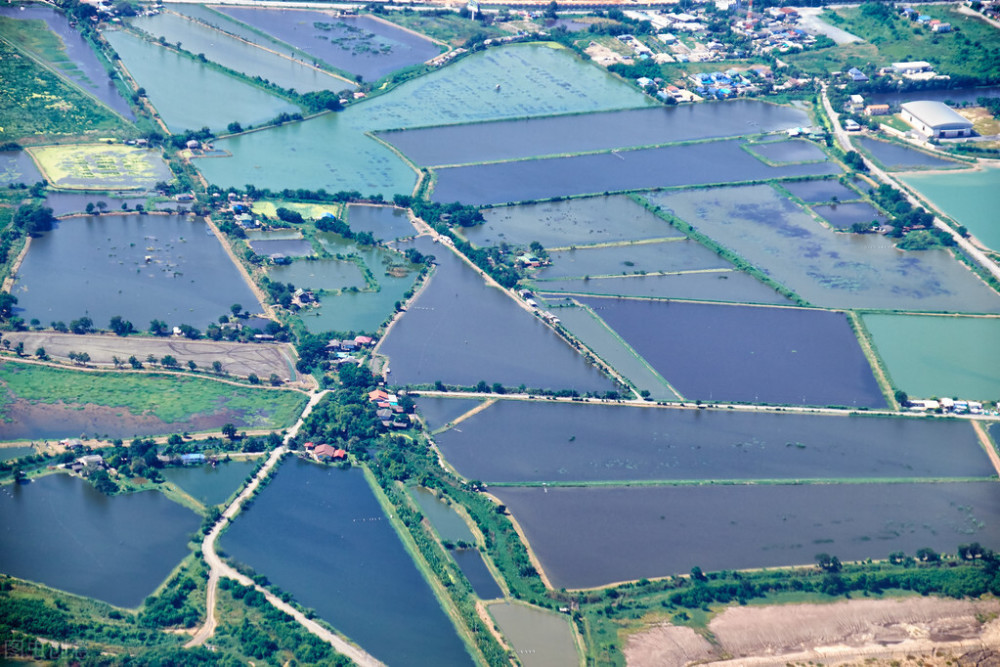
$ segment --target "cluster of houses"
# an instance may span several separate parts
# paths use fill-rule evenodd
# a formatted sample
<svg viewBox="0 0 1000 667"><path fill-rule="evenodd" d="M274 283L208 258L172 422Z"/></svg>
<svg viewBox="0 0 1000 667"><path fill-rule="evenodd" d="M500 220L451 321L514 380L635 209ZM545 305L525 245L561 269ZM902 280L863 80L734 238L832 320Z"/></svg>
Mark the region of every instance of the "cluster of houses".
<svg viewBox="0 0 1000 667"><path fill-rule="evenodd" d="M928 27L932 32L939 33L950 32L952 28L950 24L934 18L928 15L920 13L920 11L912 7L905 6L900 9L900 13L905 17L919 25Z"/></svg>
<svg viewBox="0 0 1000 667"><path fill-rule="evenodd" d="M801 17L793 7L771 7L765 13L752 16L749 20L736 22L733 27L734 32L748 37L751 41L751 54L756 56L778 53L790 53L804 50L817 42L816 37L797 25Z"/></svg>
<svg viewBox="0 0 1000 667"><path fill-rule="evenodd" d="M907 406L908 410L916 412L938 412L956 414L984 414L983 403L976 401L959 400L945 397L938 399L913 399L909 400Z"/></svg>
<svg viewBox="0 0 1000 667"><path fill-rule="evenodd" d="M322 462L330 462L345 461L348 456L347 451L343 449L334 447L328 444L321 444L317 445L312 442L306 442L303 446L306 451L316 460Z"/></svg>
<svg viewBox="0 0 1000 667"><path fill-rule="evenodd" d="M399 403L399 399L397 395L386 391L382 389L377 389L369 393L369 402L374 403L377 409L376 414L384 428L389 428L404 429L410 427L410 419L406 414L404 409Z"/></svg>
<svg viewBox="0 0 1000 667"><path fill-rule="evenodd" d="M699 96L721 99L756 92L758 88L748 77L746 72L750 70L741 71L731 67L727 72L698 73L689 77L694 84L694 90ZM765 66L753 66L754 73L767 79L771 74L770 68Z"/></svg>

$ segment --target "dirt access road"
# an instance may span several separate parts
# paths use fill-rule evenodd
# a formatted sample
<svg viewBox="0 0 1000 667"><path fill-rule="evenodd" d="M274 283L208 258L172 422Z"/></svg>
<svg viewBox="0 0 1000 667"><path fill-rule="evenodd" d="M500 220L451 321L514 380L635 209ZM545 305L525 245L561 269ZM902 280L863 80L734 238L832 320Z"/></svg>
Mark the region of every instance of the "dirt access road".
<svg viewBox="0 0 1000 667"><path fill-rule="evenodd" d="M215 544L220 534L239 513L244 503L251 498L263 480L267 478L288 451L288 443L293 439L312 410L328 392L324 391L313 394L296 424L288 431L283 444L272 452L265 464L254 478L223 512L222 517L202 541L202 552L209 569L209 577L206 594L206 621L185 647L201 646L213 635L218 623L215 614L216 598L219 580L222 576L235 580L245 586L251 586L264 595L270 604L291 616L309 632L330 644L339 652L363 667L379 667L384 665L368 653L317 623L292 606L225 563L216 551Z"/></svg>

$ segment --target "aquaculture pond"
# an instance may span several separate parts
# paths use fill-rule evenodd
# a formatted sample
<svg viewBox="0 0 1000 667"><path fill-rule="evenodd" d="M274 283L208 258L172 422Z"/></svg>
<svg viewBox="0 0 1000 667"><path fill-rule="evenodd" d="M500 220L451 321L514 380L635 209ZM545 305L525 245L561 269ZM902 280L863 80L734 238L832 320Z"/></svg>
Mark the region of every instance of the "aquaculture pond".
<svg viewBox="0 0 1000 667"><path fill-rule="evenodd" d="M655 400L678 400L679 396L672 390L666 380L657 372L623 340L589 309L583 307L565 306L552 311L560 320L560 324L564 327L578 340L586 346L628 380L630 384L640 391L649 391L649 397Z"/></svg>
<svg viewBox="0 0 1000 667"><path fill-rule="evenodd" d="M378 240L392 240L414 236L417 232L410 221L407 209L385 206L350 205L347 209L347 217L346 221L354 233L369 232Z"/></svg>
<svg viewBox="0 0 1000 667"><path fill-rule="evenodd" d="M353 104L340 113L326 114L302 123L287 123L280 127L216 142L217 147L232 153L232 158L200 160L198 166L212 184L242 188L249 183L275 190L286 188L325 189L330 192L357 190L364 193L410 194L416 182L416 173L388 147L364 134L368 131L546 115L653 106L655 102L631 86L559 46L520 44L485 50L403 84L388 93ZM499 83L508 94L495 96L495 85Z"/></svg>
<svg viewBox="0 0 1000 667"><path fill-rule="evenodd" d="M1000 538L1000 495L997 481L981 482L746 485L568 488L510 487L491 489L517 520L554 588L598 587L615 582L687 573L696 565L706 571L813 564L817 553L831 553L843 560L883 559L896 550L911 554L922 547L952 554L960 543L996 544Z"/></svg>
<svg viewBox="0 0 1000 667"><path fill-rule="evenodd" d="M221 539L223 549L235 559L249 565L304 606L315 610L317 615L380 660L397 665L451 665L472 664L472 660L425 579L415 565L369 487L360 469L340 470L295 459L284 462L266 489L255 499L251 508L240 515Z"/></svg>
<svg viewBox="0 0 1000 667"><path fill-rule="evenodd" d="M14 19L42 20L58 38L62 45L65 57L52 62L59 72L70 80L85 92L98 99L105 105L128 120L135 120L134 114L114 82L109 76L106 66L98 59L90 45L77 29L71 25L66 16L50 6L38 4L30 5L13 5L0 7L0 15Z"/></svg>
<svg viewBox="0 0 1000 667"><path fill-rule="evenodd" d="M137 17L131 20L131 25L145 32L152 38L164 37L168 43L180 43L185 51L194 54L202 54L209 60L252 78L259 77L281 87L303 93L325 90L337 91L353 87L352 83L269 50L265 50L200 23L171 12L164 12L157 15Z"/></svg>
<svg viewBox="0 0 1000 667"><path fill-rule="evenodd" d="M591 279L585 278L539 281L533 284L538 291L559 294L598 295L668 299L680 299L765 304L790 304L789 300L770 287L745 273L737 271L717 269L698 273L688 273L671 275L635 276Z"/></svg>
<svg viewBox="0 0 1000 667"><path fill-rule="evenodd" d="M997 476L970 425L964 422L891 417L833 416L710 409L704 410L502 400L453 428L434 437L446 460L468 479L479 479L493 484L632 481L820 480L984 478Z"/></svg>
<svg viewBox="0 0 1000 667"><path fill-rule="evenodd" d="M649 273L671 273L725 268L730 270L733 265L694 240L678 239L667 242L633 244L607 247L580 247L550 252L551 266L541 268L536 275L536 280L591 276L645 275Z"/></svg>
<svg viewBox="0 0 1000 667"><path fill-rule="evenodd" d="M675 187L834 174L842 172L833 162L822 162L769 166L743 149L741 140L721 140L712 142L573 156L444 168L436 170L438 180L432 193L433 201L483 205L614 191Z"/></svg>
<svg viewBox="0 0 1000 667"><path fill-rule="evenodd" d="M18 298L17 313L27 321L36 318L46 324L55 321L69 322L85 316L90 317L97 328L106 328L112 316L120 316L144 330L152 319L160 319L172 326L183 324L203 328L216 321L234 303L241 303L249 311L259 311L262 307L205 222L181 216L158 215L132 216L90 216L57 222L53 230L33 239L20 269L12 291Z"/></svg>
<svg viewBox="0 0 1000 667"><path fill-rule="evenodd" d="M311 332L335 331L344 332L359 331L374 332L394 313L396 302L405 300L405 295L413 286L419 275L419 267L408 262L403 255L391 249L375 246L359 246L333 234L321 233L317 235L320 242L331 254L354 255L368 268L377 284L375 291L348 290L335 294L319 294L319 307L300 311L298 315Z"/></svg>
<svg viewBox="0 0 1000 667"><path fill-rule="evenodd" d="M270 35L340 70L362 76L365 81L373 82L396 70L421 63L439 54L442 48L427 38L372 16L339 16L332 13L291 9L270 9L226 6L218 10Z"/></svg>
<svg viewBox="0 0 1000 667"><path fill-rule="evenodd" d="M365 287L365 281L361 271L355 263L349 260L325 259L309 259L294 262L290 264L271 267L268 272L269 278L281 282L291 283L298 288L321 290L334 290L347 289L354 287L359 289Z"/></svg>
<svg viewBox="0 0 1000 667"><path fill-rule="evenodd" d="M0 447L0 461L7 461L34 455L37 453L34 447L30 446L25 446L21 447Z"/></svg>
<svg viewBox="0 0 1000 667"><path fill-rule="evenodd" d="M1000 312L1000 297L944 249L905 253L893 247L880 235L858 235L837 233L824 227L798 206L767 185L759 185L684 192L651 193L649 199L744 258L813 304L826 307L943 311Z"/></svg>
<svg viewBox="0 0 1000 667"><path fill-rule="evenodd" d="M485 401L477 398L469 399L461 399L443 398L435 396L417 396L415 400L420 416L426 425L429 431L435 431L468 412L482 405Z"/></svg>
<svg viewBox="0 0 1000 667"><path fill-rule="evenodd" d="M420 237L415 245L421 253L436 255L437 267L429 283L383 340L379 352L389 358L389 382L394 385L432 384L439 380L451 385L472 386L482 381L516 387L522 384L532 388L571 389L581 392L611 390L615 386L539 320L498 288L487 285L484 280L446 247L433 245L426 237Z"/></svg>
<svg viewBox="0 0 1000 667"><path fill-rule="evenodd" d="M503 593L485 562L482 555L476 548L453 550L451 554L459 567L472 586L474 592L477 597L484 600L503 598Z"/></svg>
<svg viewBox="0 0 1000 667"><path fill-rule="evenodd" d="M443 541L475 543L475 537L463 518L455 508L429 490L423 487L412 487L411 494L423 514Z"/></svg>
<svg viewBox="0 0 1000 667"><path fill-rule="evenodd" d="M803 111L753 100L724 102L501 121L483 124L456 125L380 133L381 137L395 146L416 163L423 166L448 165L518 159L537 156L575 153L715 138L740 136L752 133L776 131L807 124L809 118ZM501 88L494 91L495 97L515 93ZM810 159L825 159L820 151L819 157Z"/></svg>
<svg viewBox="0 0 1000 667"><path fill-rule="evenodd" d="M775 163L792 163L822 161L827 159L826 154L814 144L803 140L789 140L785 141L774 141L762 143L755 143L748 146L749 150L767 161Z"/></svg>
<svg viewBox="0 0 1000 667"><path fill-rule="evenodd" d="M685 398L719 401L885 408L885 400L844 313L817 310L648 301L633 299L608 299L578 298L608 324Z"/></svg>
<svg viewBox="0 0 1000 667"><path fill-rule="evenodd" d="M670 238L683 238L683 234L627 196L599 196L590 198L564 200L486 209L482 211L485 220L483 224L458 230L476 247L494 246L506 243L526 246L535 241L548 248Z"/></svg>
<svg viewBox="0 0 1000 667"><path fill-rule="evenodd" d="M6 538L0 541L0 569L3 573L123 607L137 607L188 553L187 541L201 523L201 516L153 491L110 497L100 494L86 481L64 474L52 474L25 483L0 485L0 520Z"/></svg>
<svg viewBox="0 0 1000 667"><path fill-rule="evenodd" d="M250 247L256 254L268 257L278 255L283 255L286 257L307 257L314 254L313 248L309 241L301 238L299 239L286 239L252 240L247 242ZM338 260L331 260L335 262Z"/></svg>
<svg viewBox="0 0 1000 667"><path fill-rule="evenodd" d="M567 616L559 616L553 612L517 602L504 602L488 605L488 611L499 626L505 637L512 645L519 661L525 667L579 667L580 657L575 638Z"/></svg>
<svg viewBox="0 0 1000 667"><path fill-rule="evenodd" d="M830 223L834 227L844 230L849 229L856 223L870 223L874 222L880 225L887 221L887 217L870 204L866 202L851 202L812 206L812 210Z"/></svg>
<svg viewBox="0 0 1000 667"><path fill-rule="evenodd" d="M893 384L915 398L954 397L965 399L994 400L1000 395L1000 352L996 343L1000 338L1000 318L940 317L867 314L862 317L866 328L870 333L877 352L885 364Z"/></svg>
<svg viewBox="0 0 1000 667"><path fill-rule="evenodd" d="M858 137L854 139L860 147L874 157L876 161L888 170L925 169L946 169L962 167L966 164L941 158L902 144L883 141L867 137Z"/></svg>
<svg viewBox="0 0 1000 667"><path fill-rule="evenodd" d="M172 133L200 129L206 126L215 131L224 130L230 122L238 122L245 126L263 123L283 113L299 113L299 107L266 91L220 72L201 62L145 40L130 33L119 31L105 31L103 35L121 58L124 65L140 86L145 88L147 96Z"/></svg>
<svg viewBox="0 0 1000 667"><path fill-rule="evenodd" d="M791 181L782 183L781 187L807 203L821 203L835 201L846 201L860 199L860 193L834 179Z"/></svg>
<svg viewBox="0 0 1000 667"><path fill-rule="evenodd" d="M984 167L980 169L939 174L925 174L913 173L901 175L902 180L950 217L965 227L986 246L1000 250L1000 227L995 214L1000 208L1000 169Z"/></svg>
<svg viewBox="0 0 1000 667"><path fill-rule="evenodd" d="M223 503L233 495L254 470L258 461L253 459L236 459L213 464L165 468L161 470L162 475L196 500L207 506L213 506Z"/></svg>
<svg viewBox="0 0 1000 667"><path fill-rule="evenodd" d="M5 186L13 184L23 184L32 185L44 179L28 153L22 150L15 151L0 151L0 186Z"/></svg>

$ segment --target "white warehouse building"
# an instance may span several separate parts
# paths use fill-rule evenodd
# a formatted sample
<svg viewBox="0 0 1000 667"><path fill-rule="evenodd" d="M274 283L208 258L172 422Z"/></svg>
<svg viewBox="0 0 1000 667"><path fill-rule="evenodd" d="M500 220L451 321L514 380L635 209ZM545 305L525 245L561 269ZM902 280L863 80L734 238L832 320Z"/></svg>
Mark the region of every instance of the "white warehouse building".
<svg viewBox="0 0 1000 667"><path fill-rule="evenodd" d="M944 138L949 138L971 136L973 124L968 120L941 102L931 101L917 101L901 104L901 118L927 137Z"/></svg>

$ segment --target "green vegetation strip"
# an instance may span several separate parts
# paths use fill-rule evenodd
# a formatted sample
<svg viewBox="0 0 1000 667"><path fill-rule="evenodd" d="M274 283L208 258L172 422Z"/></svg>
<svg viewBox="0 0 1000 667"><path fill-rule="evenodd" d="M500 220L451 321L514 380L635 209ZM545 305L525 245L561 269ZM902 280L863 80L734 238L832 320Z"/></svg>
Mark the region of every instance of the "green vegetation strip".
<svg viewBox="0 0 1000 667"><path fill-rule="evenodd" d="M39 365L5 362L0 365L0 380L13 397L33 402L101 405L125 408L136 414L150 413L167 423L182 421L194 415L213 413L221 409L241 411L263 416L270 427L279 428L293 423L308 398L296 391L244 387L204 378L154 373L81 372ZM0 407L0 416L7 411Z"/></svg>

